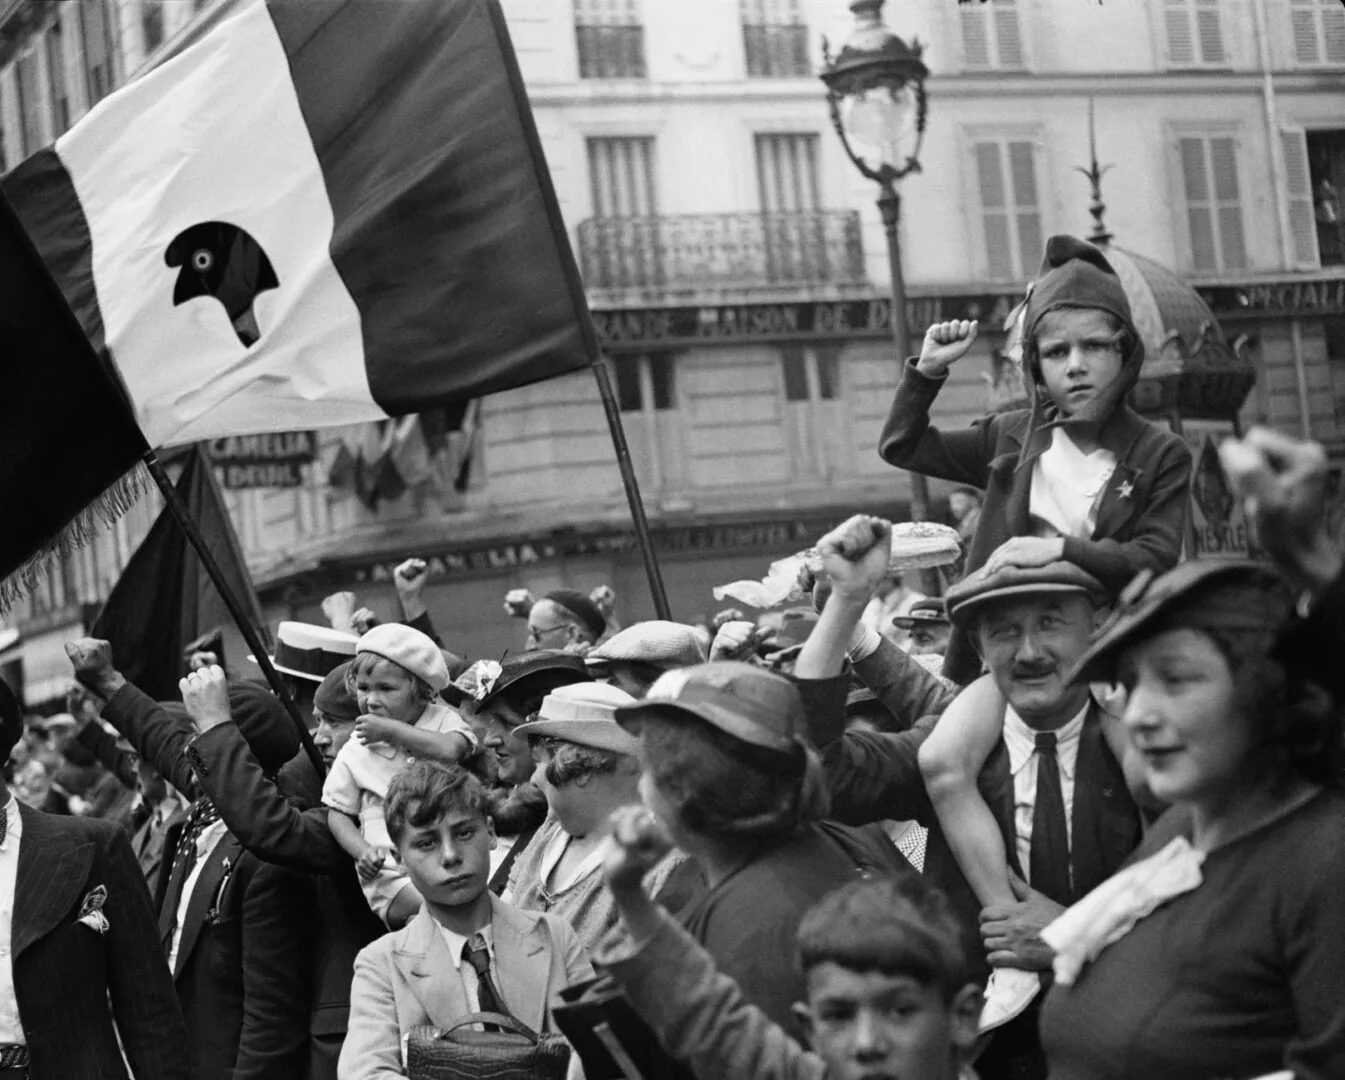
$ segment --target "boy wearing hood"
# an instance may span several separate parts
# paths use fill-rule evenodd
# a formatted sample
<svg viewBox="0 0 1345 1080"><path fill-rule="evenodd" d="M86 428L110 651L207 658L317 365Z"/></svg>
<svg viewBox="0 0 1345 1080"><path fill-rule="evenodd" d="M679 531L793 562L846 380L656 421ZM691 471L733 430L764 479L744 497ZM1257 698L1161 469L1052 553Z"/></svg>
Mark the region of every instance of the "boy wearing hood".
<svg viewBox="0 0 1345 1080"><path fill-rule="evenodd" d="M1031 407L985 417L966 430L943 432L929 424L929 410L953 363L968 352L977 335L975 322L943 322L928 329L919 360L908 361L879 443L881 456L894 466L986 490L984 506L967 554L966 574L993 573L1006 566L1039 567L1064 559L1086 570L1115 595L1142 569L1160 573L1177 564L1185 532L1192 459L1182 438L1133 412L1125 399L1138 380L1145 353L1122 284L1100 249L1063 234L1049 239L1041 273L1022 306L1021 341ZM919 754L928 791L966 877L986 907L1016 904L998 828L974 781L1001 732L1005 701L988 679L981 679L951 705ZM975 679L982 667L969 634L955 628L946 657L943 674L962 685ZM1109 736L1121 761L1125 740L1118 724ZM1036 976L1018 979L1023 993L1035 992Z"/></svg>

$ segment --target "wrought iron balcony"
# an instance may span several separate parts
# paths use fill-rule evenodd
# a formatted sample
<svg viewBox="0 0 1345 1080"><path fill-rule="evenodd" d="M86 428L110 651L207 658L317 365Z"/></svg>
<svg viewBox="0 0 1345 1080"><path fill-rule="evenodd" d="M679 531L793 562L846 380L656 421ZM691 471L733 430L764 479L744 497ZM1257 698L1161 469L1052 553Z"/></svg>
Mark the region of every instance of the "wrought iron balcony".
<svg viewBox="0 0 1345 1080"><path fill-rule="evenodd" d="M806 25L783 24L752 24L744 23L742 27L744 40L747 76L751 78L784 78L809 77L812 73L808 49L808 29Z"/></svg>
<svg viewBox="0 0 1345 1080"><path fill-rule="evenodd" d="M863 284L866 280L858 212L826 210L589 219L579 225L580 258L586 285L593 289L684 291L697 288L750 288Z"/></svg>
<svg viewBox="0 0 1345 1080"><path fill-rule="evenodd" d="M581 79L610 79L645 78L647 74L643 26L639 24L602 24L577 22L575 27L577 40L580 75Z"/></svg>

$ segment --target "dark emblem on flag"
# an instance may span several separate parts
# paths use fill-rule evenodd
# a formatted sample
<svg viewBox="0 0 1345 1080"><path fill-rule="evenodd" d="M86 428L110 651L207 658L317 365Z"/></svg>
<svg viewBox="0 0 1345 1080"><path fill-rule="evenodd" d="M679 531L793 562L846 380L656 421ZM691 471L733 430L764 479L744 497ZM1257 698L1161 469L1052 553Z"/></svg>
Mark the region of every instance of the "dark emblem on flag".
<svg viewBox="0 0 1345 1080"><path fill-rule="evenodd" d="M261 336L253 306L259 293L278 287L279 283L269 258L260 245L249 233L232 224L213 221L199 223L184 230L175 237L164 254L168 267L181 267L173 294L174 307L200 296L214 297L224 307L239 339L245 347L251 347Z"/></svg>

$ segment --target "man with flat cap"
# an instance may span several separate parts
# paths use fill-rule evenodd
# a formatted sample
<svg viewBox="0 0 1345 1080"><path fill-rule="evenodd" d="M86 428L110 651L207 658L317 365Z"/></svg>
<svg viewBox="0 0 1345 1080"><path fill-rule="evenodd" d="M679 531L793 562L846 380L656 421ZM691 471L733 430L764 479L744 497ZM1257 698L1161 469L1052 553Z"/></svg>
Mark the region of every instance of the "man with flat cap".
<svg viewBox="0 0 1345 1080"><path fill-rule="evenodd" d="M918 749L938 719L930 715L902 734L845 731L843 709L815 710L809 717L811 735L821 751L831 789L833 816L851 825L886 819L916 819L930 830L923 871L946 892L963 925L968 952L983 979L992 964L1049 974L1053 955L1038 935L1062 910L1113 874L1140 842L1141 819L1124 774L1103 733L1102 711L1087 687L1068 680L1105 613L1106 592L1098 581L1075 565L1061 562L1030 569L1011 567L973 576L950 589L946 600L951 619L970 634L1007 705L1002 736L979 775L978 785L1001 830L1008 862L1018 879L1016 904L983 910L956 862L929 799L918 763ZM884 521L860 516L850 520L819 542L833 587L819 624L799 659L795 674L802 679L840 679L847 644L889 560L890 533ZM1047 1071L1036 1029L1039 998L1016 1001L1014 1010L983 1016L983 1028L997 1028L976 1067L983 1080L1043 1080Z"/></svg>
<svg viewBox="0 0 1345 1080"><path fill-rule="evenodd" d="M0 1080L123 1080L133 1073L137 1080L185 1080L189 1075L186 1030L169 971L165 966L151 900L125 833L118 825L92 818L50 815L27 808L5 791L0 809ZM12 690L0 680L0 749L6 759L24 733L21 707Z"/></svg>

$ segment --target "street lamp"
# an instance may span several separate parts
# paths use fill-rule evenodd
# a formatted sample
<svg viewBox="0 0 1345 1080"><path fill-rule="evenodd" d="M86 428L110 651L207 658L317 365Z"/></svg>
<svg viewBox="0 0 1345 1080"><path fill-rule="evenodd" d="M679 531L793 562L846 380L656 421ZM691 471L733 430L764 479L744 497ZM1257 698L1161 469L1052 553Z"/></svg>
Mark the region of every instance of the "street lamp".
<svg viewBox="0 0 1345 1080"><path fill-rule="evenodd" d="M832 57L827 40L823 40L824 69L820 76L826 87L832 121L847 154L861 174L880 185L879 207L887 239L891 282L891 326L896 353L903 363L910 353L899 236L900 200L896 182L920 169L919 156L927 114L926 79L930 73L921 59L922 46L915 39L909 46L883 24L881 11L885 0L854 0L849 6L855 17L855 27L837 55ZM911 472L911 514L914 521L928 518L929 497L925 476Z"/></svg>

